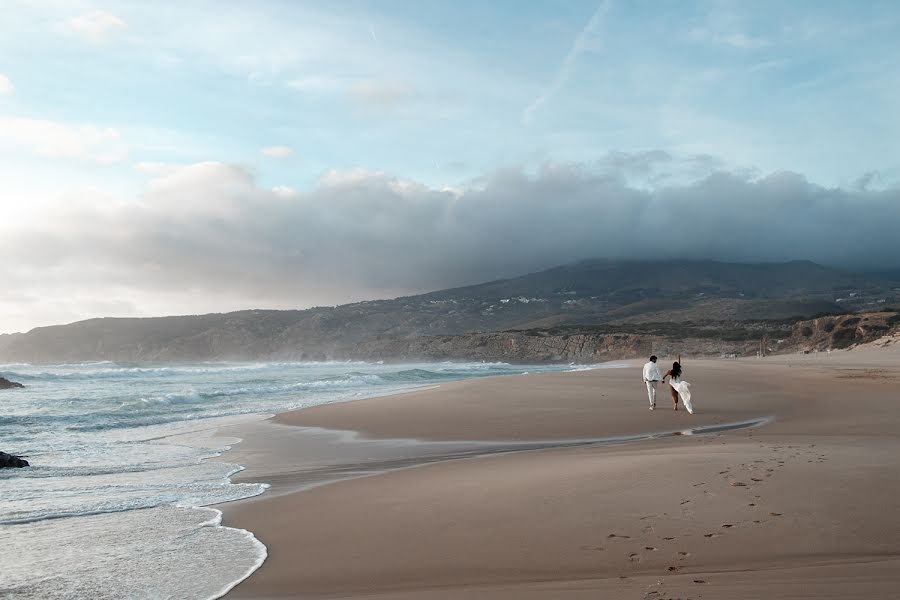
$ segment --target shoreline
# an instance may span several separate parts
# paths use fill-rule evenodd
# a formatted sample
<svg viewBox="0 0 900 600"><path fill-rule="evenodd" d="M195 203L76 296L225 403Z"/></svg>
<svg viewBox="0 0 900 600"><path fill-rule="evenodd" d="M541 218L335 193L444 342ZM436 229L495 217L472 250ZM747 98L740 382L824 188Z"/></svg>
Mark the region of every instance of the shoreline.
<svg viewBox="0 0 900 600"><path fill-rule="evenodd" d="M837 571L857 590L885 591L899 581L888 564L899 554L897 525L873 524L874 506L896 506L900 486L883 478L899 443L892 434L900 423L899 411L887 404L891 383L900 381L900 360L880 354L846 352L836 356L687 362L686 377L699 391L695 417L669 410L646 411L646 395L635 389L634 374L615 369L537 375L518 389L509 377L460 381L431 390L316 407L280 414L251 431L227 458L246 467L235 479L273 482L268 494L222 506L225 525L249 529L269 550L269 559L227 595L235 598L330 597L353 598L423 598L592 597L598 593L631 593L655 584L659 593L717 592L748 598L770 593L787 572L818 573L826 557L834 563L820 581L806 582L828 599L847 586L833 581ZM416 444L463 444L493 431L495 442L570 440L589 428L612 433L659 416L683 428L691 419L730 422L729 416L748 411L747 403L756 411L778 417L762 427L698 436L676 436L633 444L548 448L439 461L329 482L303 491L302 452L307 464L326 471L337 463L353 471L353 456L328 457L312 453L357 447L357 467L377 462L398 438L428 440ZM797 498L824 482L832 487L821 503L826 516L811 514ZM845 515L869 536L844 532L841 545L818 529L847 529L827 515ZM332 434L313 429L336 425L359 433L355 441L321 439ZM771 502L773 514L794 516L730 520ZM779 561L761 560L749 548L781 548ZM553 404L539 400L542 378L555 393ZM739 496L765 491L764 500L739 504ZM842 398L855 391L868 396L849 405ZM638 507L657 534L642 531ZM408 442L401 460L419 461ZM688 517L683 511L710 501L717 501ZM684 555L666 549L684 538ZM737 398L711 397L713 391L732 392ZM671 496L684 496L685 504L663 502ZM696 584L684 573L696 573L706 583ZM697 489L683 484L694 478L704 481ZM544 513L542 506L568 507L558 512ZM591 390L606 389L606 396L584 396ZM588 536L592 523L607 533ZM859 478L872 485L846 486ZM862 459L866 473L853 472ZM830 460L837 469L821 469ZM474 393L479 402L464 400Z"/></svg>

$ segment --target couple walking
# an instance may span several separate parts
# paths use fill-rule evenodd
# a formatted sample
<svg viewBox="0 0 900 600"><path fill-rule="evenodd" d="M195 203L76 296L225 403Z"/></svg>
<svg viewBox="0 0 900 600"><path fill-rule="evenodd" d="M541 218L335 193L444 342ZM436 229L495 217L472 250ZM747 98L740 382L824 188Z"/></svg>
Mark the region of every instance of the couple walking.
<svg viewBox="0 0 900 600"><path fill-rule="evenodd" d="M656 390L658 382L664 382L668 377L674 411L678 409L678 403L679 397L689 413L693 414L691 399L690 384L682 379L682 369L679 362L674 362L671 369L661 376L657 364L657 358L654 354L643 367L643 379L646 384L651 410L656 408Z"/></svg>

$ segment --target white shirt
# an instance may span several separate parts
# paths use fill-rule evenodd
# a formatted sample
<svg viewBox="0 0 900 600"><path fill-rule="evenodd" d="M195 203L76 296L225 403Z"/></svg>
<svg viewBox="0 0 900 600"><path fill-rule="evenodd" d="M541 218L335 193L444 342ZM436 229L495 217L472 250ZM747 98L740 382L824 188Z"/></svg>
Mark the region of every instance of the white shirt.
<svg viewBox="0 0 900 600"><path fill-rule="evenodd" d="M661 381L662 379L661 375L658 368L657 364L649 360L643 367L643 377L644 381Z"/></svg>

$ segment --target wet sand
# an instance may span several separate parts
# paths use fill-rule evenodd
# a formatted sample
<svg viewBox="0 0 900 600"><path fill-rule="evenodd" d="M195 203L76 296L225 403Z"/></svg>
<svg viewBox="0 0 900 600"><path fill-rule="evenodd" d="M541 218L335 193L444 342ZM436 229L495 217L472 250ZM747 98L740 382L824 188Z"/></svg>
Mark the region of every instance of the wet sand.
<svg viewBox="0 0 900 600"><path fill-rule="evenodd" d="M226 524L251 530L269 547L269 557L263 567L228 595L237 598L763 598L811 598L894 597L900 587L900 500L900 428L900 351L877 348L833 354L722 361L685 361L685 378L694 384L696 415L672 411L670 401L661 393L656 411L649 411L638 364L629 369L505 377L454 383L430 390L288 413L238 431L246 440L224 458L247 466L240 479L273 482L273 490L257 499L223 506ZM680 435L623 443L559 447L559 441L684 431L692 426L730 423L772 416L776 419L761 426L701 435ZM517 445L536 440L548 447L516 453ZM363 474L374 475L320 485L329 480ZM362 432L364 438L317 428ZM479 456L447 461L466 452Z"/></svg>

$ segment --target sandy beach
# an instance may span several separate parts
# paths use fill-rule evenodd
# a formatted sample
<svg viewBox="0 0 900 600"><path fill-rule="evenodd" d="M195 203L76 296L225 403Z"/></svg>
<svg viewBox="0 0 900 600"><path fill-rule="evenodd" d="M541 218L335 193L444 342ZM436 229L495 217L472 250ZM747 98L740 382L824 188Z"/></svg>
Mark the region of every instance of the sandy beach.
<svg viewBox="0 0 900 600"><path fill-rule="evenodd" d="M674 410L662 387L657 410L649 411L638 362L626 368L470 380L405 394L307 409L227 432L245 440L223 459L248 466L238 479L273 483L271 491L256 499L223 505L225 524L250 530L269 548L265 565L227 596L237 598L843 598L894 597L900 588L900 482L896 457L900 455L900 350L893 348L867 348L828 354L717 361L685 361L685 378L693 384L696 415ZM586 443L629 435L689 433L689 427L722 425L772 417L760 426L698 435L668 435L621 443Z"/></svg>

